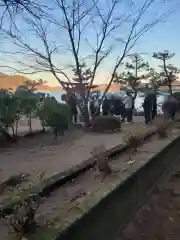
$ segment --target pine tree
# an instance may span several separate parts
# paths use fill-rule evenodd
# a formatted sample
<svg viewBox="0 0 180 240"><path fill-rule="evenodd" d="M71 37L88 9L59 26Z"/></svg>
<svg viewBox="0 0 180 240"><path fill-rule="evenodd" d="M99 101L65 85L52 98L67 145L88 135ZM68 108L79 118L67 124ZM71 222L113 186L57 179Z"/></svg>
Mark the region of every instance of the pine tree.
<svg viewBox="0 0 180 240"><path fill-rule="evenodd" d="M177 73L179 73L179 69L171 64L167 64L167 61L171 59L175 56L175 53L171 53L167 50L164 50L164 52L157 52L153 54L153 57L161 61L162 62L162 66L161 64L160 67L162 70L160 73L160 74L162 78L162 82L165 86L166 83L169 89L169 92L172 96L172 84L177 78Z"/></svg>
<svg viewBox="0 0 180 240"><path fill-rule="evenodd" d="M137 95L137 92L138 88L141 83L141 80L146 79L148 78L148 74L144 74L143 72L149 70L149 66L148 62L145 62L142 57L138 54L134 54L131 58L131 62L130 63L128 62L125 63L125 67L126 71L118 75L117 73L114 82L122 84L125 87L129 87L133 90L134 94L133 96L133 100L134 102Z"/></svg>

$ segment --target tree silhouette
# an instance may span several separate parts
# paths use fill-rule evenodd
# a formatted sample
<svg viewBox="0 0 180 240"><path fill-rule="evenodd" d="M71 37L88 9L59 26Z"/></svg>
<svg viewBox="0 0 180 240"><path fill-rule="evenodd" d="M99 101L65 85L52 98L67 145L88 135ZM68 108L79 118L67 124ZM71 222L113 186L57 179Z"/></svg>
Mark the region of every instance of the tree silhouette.
<svg viewBox="0 0 180 240"><path fill-rule="evenodd" d="M149 82L152 89L157 90L158 90L158 89L163 83L161 74L155 71L155 69L151 68L149 69L148 82Z"/></svg>
<svg viewBox="0 0 180 240"><path fill-rule="evenodd" d="M24 83L24 85L28 87L29 90L33 92L37 90L37 86L38 87L46 83L44 80L40 79L38 80L26 80Z"/></svg>
<svg viewBox="0 0 180 240"><path fill-rule="evenodd" d="M177 78L177 73L179 73L179 69L171 64L167 64L167 61L171 59L175 56L175 53L172 53L167 50L164 50L164 52L155 52L153 55L153 57L161 61L162 61L162 65L160 65L160 67L162 70L162 72L160 74L162 78L162 82L163 84L167 84L169 89L169 93L172 95L172 82L176 80Z"/></svg>
<svg viewBox="0 0 180 240"><path fill-rule="evenodd" d="M76 68L73 69L74 76L73 80L77 85L79 87L84 89L85 90L89 85L90 80L92 77L92 72L90 68L87 68L85 63L83 61L83 63L79 65L79 70ZM82 77L80 78L79 79L79 74ZM82 94L84 94L83 92Z"/></svg>
<svg viewBox="0 0 180 240"><path fill-rule="evenodd" d="M122 84L125 87L131 87L134 93L136 93L133 95L133 99L134 101L137 95L137 90L141 82L141 80L146 79L148 78L148 74L145 74L141 72L143 71L147 71L149 70L149 66L148 62L145 62L142 57L138 54L135 54L131 56L131 63L128 62L126 63L125 64L126 71L118 75L117 73L114 82Z"/></svg>

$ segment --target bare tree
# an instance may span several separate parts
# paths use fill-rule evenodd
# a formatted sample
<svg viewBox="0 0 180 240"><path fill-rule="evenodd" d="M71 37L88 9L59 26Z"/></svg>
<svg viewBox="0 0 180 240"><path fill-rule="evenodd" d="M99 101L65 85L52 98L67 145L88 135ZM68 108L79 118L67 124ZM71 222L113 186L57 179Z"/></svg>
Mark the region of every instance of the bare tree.
<svg viewBox="0 0 180 240"><path fill-rule="evenodd" d="M28 13L32 15L37 18L43 17L42 16L42 12L44 15L44 9L46 9L46 6L40 3L40 1L28 0L1 0L0 2L0 6L2 10L1 21L5 18L6 14L9 15L10 19L13 20L15 15L21 13L25 12L26 14Z"/></svg>
<svg viewBox="0 0 180 240"><path fill-rule="evenodd" d="M175 56L175 53L171 53L167 50L163 52L158 52L153 54L153 57L157 59L162 61L162 65L160 66L163 71L160 73L162 78L162 82L163 84L167 84L169 89L169 92L172 96L172 84L177 78L177 73L179 73L179 69L171 64L167 64L167 61L171 59Z"/></svg>
<svg viewBox="0 0 180 240"><path fill-rule="evenodd" d="M117 9L123 9L123 4L121 0L106 0L106 8L103 1L97 0L90 1L86 0L53 0L53 8L48 12L51 17L47 20L41 19L31 16L24 18L24 21L31 35L30 38L31 40L33 35L37 38L33 42L28 40L28 36L19 30L13 33L4 29L7 38L14 43L18 50L13 53L19 56L18 63L23 67L19 72L26 73L51 72L61 85L66 88L63 79L68 82L70 86L73 85L73 70L76 69L75 73L78 78L79 84L83 86L84 82L84 78L81 69L82 64L85 63L87 67L91 72L88 83L81 93L85 106L84 113L87 116L84 121L89 122L88 107L88 100L90 91L98 71L106 59L113 54L111 75L107 87L104 92L103 97L111 85L116 75L118 69L125 57L130 55L132 49L140 37L141 37L150 29L162 20L166 18L168 14L163 14L147 23L144 18L149 8L156 4L156 0L144 0L144 3L139 7L136 6L125 8L121 14ZM64 58L64 64L63 66L58 63L57 58ZM66 55L70 63L66 63Z"/></svg>

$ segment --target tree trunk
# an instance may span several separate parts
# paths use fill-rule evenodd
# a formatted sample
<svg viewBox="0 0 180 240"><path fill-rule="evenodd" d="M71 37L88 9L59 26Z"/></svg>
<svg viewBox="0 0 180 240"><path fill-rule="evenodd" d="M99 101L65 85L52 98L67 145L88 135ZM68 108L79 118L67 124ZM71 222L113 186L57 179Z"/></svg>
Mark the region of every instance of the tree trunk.
<svg viewBox="0 0 180 240"><path fill-rule="evenodd" d="M88 101L86 98L84 101L85 104L83 113L84 119L84 123L86 127L88 125L90 120L89 117L88 103Z"/></svg>
<svg viewBox="0 0 180 240"><path fill-rule="evenodd" d="M167 70L166 65L166 59L163 59L163 66L166 77L168 81L168 86L170 95L172 95L172 80L170 75Z"/></svg>
<svg viewBox="0 0 180 240"><path fill-rule="evenodd" d="M133 89L135 93L135 94L132 100L133 100L132 103L133 103L132 106L132 112L134 110L135 106L135 100L137 96L137 90L133 88Z"/></svg>
<svg viewBox="0 0 180 240"><path fill-rule="evenodd" d="M168 84L169 94L172 95L172 86L171 79L168 79Z"/></svg>
<svg viewBox="0 0 180 240"><path fill-rule="evenodd" d="M15 137L14 125L13 127L13 125L11 126L13 137Z"/></svg>
<svg viewBox="0 0 180 240"><path fill-rule="evenodd" d="M32 133L32 125L31 116L29 116L29 132Z"/></svg>
<svg viewBox="0 0 180 240"><path fill-rule="evenodd" d="M14 142L14 138L10 135L6 129L1 126L0 127L0 132L4 137L5 135L5 138L9 141Z"/></svg>
<svg viewBox="0 0 180 240"><path fill-rule="evenodd" d="M54 139L54 141L57 141L58 139L58 134L59 136L57 129L53 129Z"/></svg>
<svg viewBox="0 0 180 240"><path fill-rule="evenodd" d="M45 128L43 124L42 127L42 131L45 132Z"/></svg>
<svg viewBox="0 0 180 240"><path fill-rule="evenodd" d="M18 116L16 121L15 124L15 134L17 137L18 133L18 126L19 120L19 116Z"/></svg>

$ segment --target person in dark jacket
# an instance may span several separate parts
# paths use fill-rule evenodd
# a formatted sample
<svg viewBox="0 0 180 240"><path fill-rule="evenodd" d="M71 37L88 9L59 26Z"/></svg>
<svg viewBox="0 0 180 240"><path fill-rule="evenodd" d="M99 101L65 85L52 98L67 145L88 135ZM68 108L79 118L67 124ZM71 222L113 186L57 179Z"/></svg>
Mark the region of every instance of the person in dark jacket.
<svg viewBox="0 0 180 240"><path fill-rule="evenodd" d="M102 104L102 108L103 114L104 116L109 114L110 108L110 101L106 96Z"/></svg>
<svg viewBox="0 0 180 240"><path fill-rule="evenodd" d="M151 96L152 102L152 121L157 115L157 96L155 91L153 91Z"/></svg>
<svg viewBox="0 0 180 240"><path fill-rule="evenodd" d="M130 92L127 91L127 95L123 102L124 102L126 115L127 121L127 122L131 123L130 122L132 123L133 119L133 107L134 109L133 103L134 103L132 95L131 96Z"/></svg>
<svg viewBox="0 0 180 240"><path fill-rule="evenodd" d="M178 109L178 103L176 99L172 96L169 96L167 100L164 103L162 107L164 117L168 118L172 118L170 119L174 120L176 114Z"/></svg>
<svg viewBox="0 0 180 240"><path fill-rule="evenodd" d="M145 124L149 124L151 122L152 118L152 99L151 94L147 93L147 95L145 97L143 105L144 112Z"/></svg>
<svg viewBox="0 0 180 240"><path fill-rule="evenodd" d="M95 104L95 100L93 96L90 101L90 107L89 105L91 116L92 117L95 115L96 111Z"/></svg>
<svg viewBox="0 0 180 240"><path fill-rule="evenodd" d="M119 98L113 97L111 101L112 106L111 107L111 113L114 115L121 116L123 122L126 116L125 107L125 106L121 99Z"/></svg>
<svg viewBox="0 0 180 240"><path fill-rule="evenodd" d="M72 123L77 123L77 113L78 115L77 108L77 104L76 97L74 93L72 93L69 97L68 102L69 108L70 106L71 115Z"/></svg>

